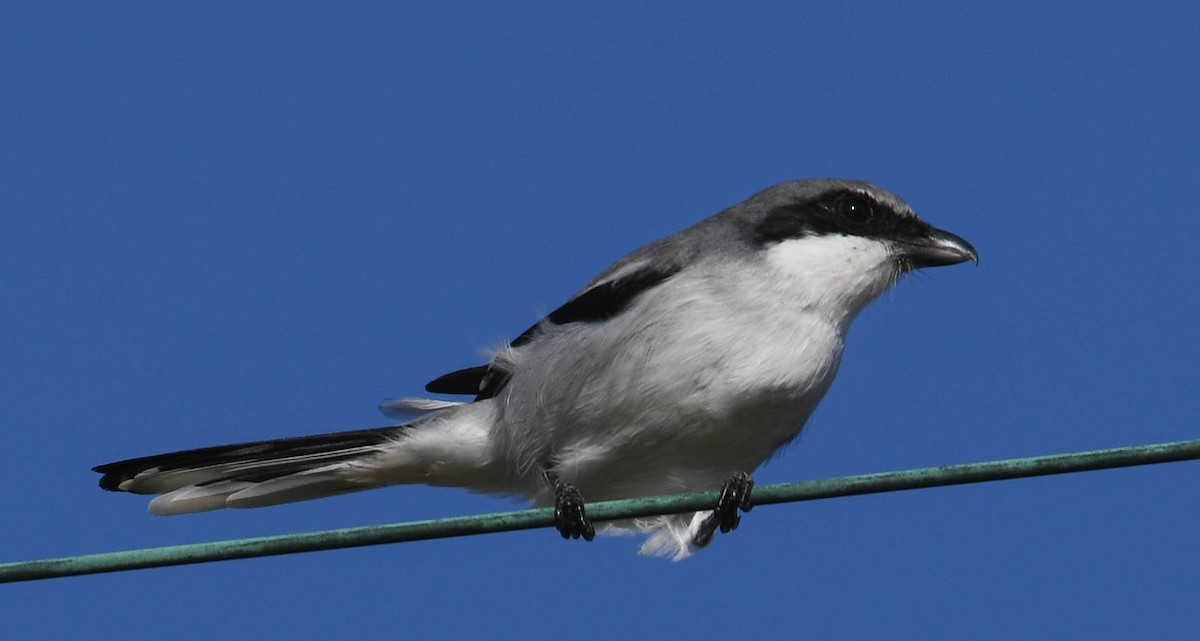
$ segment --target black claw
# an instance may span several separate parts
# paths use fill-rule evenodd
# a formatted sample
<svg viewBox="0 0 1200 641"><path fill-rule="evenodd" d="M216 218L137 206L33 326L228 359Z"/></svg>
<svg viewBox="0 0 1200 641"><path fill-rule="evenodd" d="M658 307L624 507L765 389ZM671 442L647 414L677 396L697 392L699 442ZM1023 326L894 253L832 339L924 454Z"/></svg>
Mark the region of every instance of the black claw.
<svg viewBox="0 0 1200 641"><path fill-rule="evenodd" d="M587 519L583 496L575 486L555 480L555 526L564 539L575 539L582 538L588 541L594 540L595 531L591 522Z"/></svg>
<svg viewBox="0 0 1200 641"><path fill-rule="evenodd" d="M747 512L753 508L750 500L754 482L748 473L737 472L728 479L723 487L714 513L719 520L721 533L725 533L737 528L740 522L739 510Z"/></svg>
<svg viewBox="0 0 1200 641"><path fill-rule="evenodd" d="M726 533L737 528L740 523L739 511L749 512L752 508L751 497L754 481L746 472L737 472L730 476L723 486L715 510L701 524L693 538L693 544L701 548L709 544L716 530Z"/></svg>

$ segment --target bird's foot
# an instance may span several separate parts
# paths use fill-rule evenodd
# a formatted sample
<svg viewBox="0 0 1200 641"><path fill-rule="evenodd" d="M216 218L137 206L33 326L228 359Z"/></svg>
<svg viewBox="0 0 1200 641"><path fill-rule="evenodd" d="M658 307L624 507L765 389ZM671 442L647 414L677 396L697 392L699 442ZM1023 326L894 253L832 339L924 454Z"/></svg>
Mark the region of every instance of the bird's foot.
<svg viewBox="0 0 1200 641"><path fill-rule="evenodd" d="M749 512L752 508L751 497L754 481L746 472L737 472L730 476L723 486L713 513L704 519L691 541L698 547L706 547L711 541L712 537L719 528L723 534L736 529L740 523L740 511Z"/></svg>
<svg viewBox="0 0 1200 641"><path fill-rule="evenodd" d="M575 486L555 480L555 526L564 539L575 539L582 538L588 541L594 540L595 534L595 529L586 515L583 496Z"/></svg>

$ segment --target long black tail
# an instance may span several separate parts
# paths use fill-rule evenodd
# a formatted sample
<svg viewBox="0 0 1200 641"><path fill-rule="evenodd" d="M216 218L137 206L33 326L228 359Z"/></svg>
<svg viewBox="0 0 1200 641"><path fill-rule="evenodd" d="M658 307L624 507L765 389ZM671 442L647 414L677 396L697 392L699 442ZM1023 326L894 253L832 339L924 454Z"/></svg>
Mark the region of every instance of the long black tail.
<svg viewBox="0 0 1200 641"><path fill-rule="evenodd" d="M105 490L164 495L151 502L151 513L174 514L207 510L228 506L253 507L331 495L362 489L338 475L339 464L375 453L403 432L405 425L241 443L187 450L125 460L97 466L93 470L103 475L98 484Z"/></svg>

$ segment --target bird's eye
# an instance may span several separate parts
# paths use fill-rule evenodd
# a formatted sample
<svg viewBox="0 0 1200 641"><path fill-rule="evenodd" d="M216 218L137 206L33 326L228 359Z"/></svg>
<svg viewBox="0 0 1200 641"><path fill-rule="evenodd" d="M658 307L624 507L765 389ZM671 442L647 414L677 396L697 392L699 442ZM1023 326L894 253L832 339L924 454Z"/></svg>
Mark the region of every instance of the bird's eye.
<svg viewBox="0 0 1200 641"><path fill-rule="evenodd" d="M836 211L842 216L851 221L860 223L865 222L871 218L874 214L874 205L869 199L859 196L848 196L839 200L836 204Z"/></svg>

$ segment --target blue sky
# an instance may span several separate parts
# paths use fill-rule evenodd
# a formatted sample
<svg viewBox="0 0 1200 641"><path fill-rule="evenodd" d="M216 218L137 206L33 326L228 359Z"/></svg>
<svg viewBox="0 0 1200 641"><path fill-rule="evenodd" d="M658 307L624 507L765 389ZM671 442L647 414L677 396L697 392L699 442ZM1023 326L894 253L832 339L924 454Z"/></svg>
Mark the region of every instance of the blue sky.
<svg viewBox="0 0 1200 641"><path fill-rule="evenodd" d="M202 445L380 425L379 399L418 392L429 378L476 362L481 351L517 334L621 255L785 179L816 176L863 177L899 193L928 221L972 240L983 262L912 276L863 314L851 332L840 376L800 441L756 474L766 483L1199 437L1196 184L1200 173L1199 11L1182 3L895 4L609 5L430 3L422 7L277 3L8 4L0 21L0 167L0 411L4 561L490 512L520 505L450 489L408 487L261 510L150 518L142 498L101 492L89 467L110 460ZM1194 638L1197 597L1200 463L1179 464L759 508L702 554L680 564L637 557L631 538L566 543L547 530L2 586L0 615L11 638L420 638L431 635L608 639L627 630L662 638Z"/></svg>

